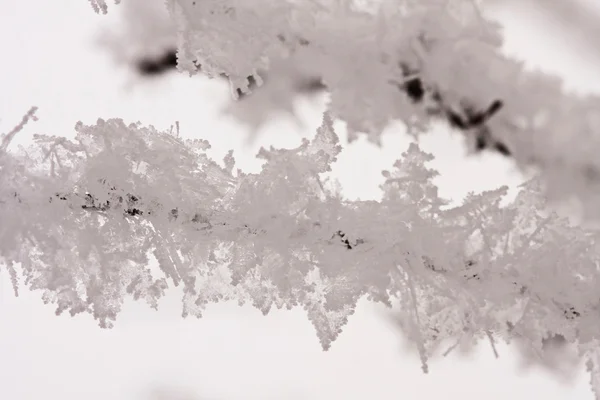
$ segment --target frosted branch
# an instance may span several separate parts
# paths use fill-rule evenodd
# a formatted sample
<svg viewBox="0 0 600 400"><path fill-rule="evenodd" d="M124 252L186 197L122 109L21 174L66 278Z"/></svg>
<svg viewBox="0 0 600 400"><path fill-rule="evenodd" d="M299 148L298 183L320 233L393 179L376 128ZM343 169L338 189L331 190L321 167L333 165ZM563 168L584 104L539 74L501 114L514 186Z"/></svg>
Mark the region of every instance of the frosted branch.
<svg viewBox="0 0 600 400"><path fill-rule="evenodd" d="M315 138L292 150L262 149L258 156L266 161L260 174L235 173L232 155L227 155L224 168L206 156L207 141L180 139L170 133L113 120L99 122L94 126L78 125L76 140L37 136L37 145L19 154L6 153L0 173L2 188L0 199L0 254L8 265L20 265L27 287L44 291L44 300L58 304L57 312L91 312L102 326L110 327L127 295L156 306L169 281L184 288L184 315L200 315L206 303L226 300L249 301L266 314L271 307L305 307L325 349L336 338L361 296L389 305L396 301L406 304L405 310L417 310L424 354L429 354L443 338L459 336L466 330L486 339L488 331L505 338L517 334L539 341L550 332L566 335L578 330L595 337L598 323L588 317L598 308L595 233L571 227L562 220L544 215L541 199L530 184L510 207L499 207L505 188L468 197L462 206L448 209L431 181L437 173L424 165L433 158L413 144L390 171L384 171L383 198L379 201L348 201L322 186L320 175L327 172L341 149L327 114ZM476 243L482 231L487 235L485 248L467 253L465 243ZM524 300L532 313L547 315L543 319L523 317L515 327ZM409 271L412 288L403 280L394 278L397 267ZM149 269L149 253L155 257L164 277ZM523 245L530 247L527 253L520 252Z"/></svg>
<svg viewBox="0 0 600 400"><path fill-rule="evenodd" d="M168 9L179 31L178 68L191 74L198 73L198 64L207 75L229 77L233 94L246 93L253 80L260 80L261 71L294 69L289 79L299 74L319 77L332 96L328 108L334 117L347 123L351 139L361 132L368 134L375 143L389 122L402 120L414 136L426 131L431 121L441 117L464 135L472 150L492 149L513 157L519 167L527 172L532 168L541 171L547 195L560 199L575 194L591 217L598 217L595 205L600 198L600 141L597 137L600 101L597 96L579 96L565 91L559 78L538 72L525 71L521 62L507 57L501 53L502 38L497 25L483 17L472 0L459 0L450 2L438 0L412 1L362 3L349 0L334 2L327 0L297 1L168 0ZM277 104L275 93L254 98L257 103L264 102L265 107L251 107L252 112L234 112L239 118L250 118L249 123L260 123L266 116L258 116ZM285 85L273 85L260 90L280 91ZM398 87L410 92L408 99Z"/></svg>
<svg viewBox="0 0 600 400"><path fill-rule="evenodd" d="M35 120L36 122L37 118L34 113L37 111L37 107L32 107L23 117L21 122L16 126L9 132L0 136L2 140L0 147L0 154L1 154L7 151L8 147L14 138L24 127L30 120Z"/></svg>

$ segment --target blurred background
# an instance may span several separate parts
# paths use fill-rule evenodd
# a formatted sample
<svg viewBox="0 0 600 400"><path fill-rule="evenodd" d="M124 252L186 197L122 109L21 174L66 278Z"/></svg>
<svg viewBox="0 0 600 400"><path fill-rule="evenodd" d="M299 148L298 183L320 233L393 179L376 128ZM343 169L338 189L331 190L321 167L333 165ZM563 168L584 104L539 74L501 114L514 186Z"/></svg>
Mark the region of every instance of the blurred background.
<svg viewBox="0 0 600 400"><path fill-rule="evenodd" d="M202 319L182 319L179 294L171 290L156 312L143 304L127 303L113 330L101 330L90 316L55 317L53 307L43 305L38 294L24 291L15 299L7 273L0 269L0 398L13 400L30 399L142 400L259 399L427 399L431 398L492 399L593 399L583 367L561 358L548 369L543 362L532 363L513 347L499 345L499 360L486 342L469 354L454 353L431 362L429 375L422 375L418 354L401 336L385 308L362 302L331 350L323 353L313 329L302 310L274 311L264 318L258 310L229 303L210 306ZM36 133L73 137L75 123L80 120L87 124L114 117L166 129L178 123L181 136L206 138L212 145L210 153L219 160L233 148L238 167L250 172L259 170L261 163L253 157L261 146L296 147L304 136L311 138L320 122L326 95L308 90L293 99L294 114L274 112L252 137L247 126L222 111L239 109L250 97L234 104L226 81L176 73L169 52L174 46L172 28L162 10L162 0L129 0L110 8L108 16L96 15L85 0L7 0L0 2L0 132L9 131L32 105L38 106L39 121L28 124L17 141L25 143ZM528 67L563 76L568 89L587 94L600 91L598 32L600 7L594 0L486 0L484 11L506 25L506 53L525 59ZM432 164L442 173L437 181L442 195L458 203L470 191L478 192L504 185L514 187L523 180L508 160L490 153L467 157L461 138L439 124L423 139L422 146L437 157ZM410 143L400 123L385 132L381 149L362 138L346 146L332 172L341 183L344 195L351 199L376 199L380 194L381 170L390 167ZM338 130L344 140L344 126L338 123Z"/></svg>

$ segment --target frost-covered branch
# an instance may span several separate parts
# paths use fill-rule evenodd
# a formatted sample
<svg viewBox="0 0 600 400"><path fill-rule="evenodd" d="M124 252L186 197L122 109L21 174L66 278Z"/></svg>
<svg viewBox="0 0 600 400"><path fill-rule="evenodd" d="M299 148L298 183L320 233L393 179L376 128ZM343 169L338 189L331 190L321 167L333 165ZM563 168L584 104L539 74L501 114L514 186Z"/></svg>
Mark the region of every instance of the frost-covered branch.
<svg viewBox="0 0 600 400"><path fill-rule="evenodd" d="M399 300L420 331L423 358L446 338L468 334L487 339L489 332L508 338L518 333L539 346L550 331L570 339L597 336L599 320L592 318L598 306L595 232L575 228L553 215L545 215L542 199L531 182L509 207L499 207L506 188L468 197L462 206L448 209L431 180L438 174L424 165L433 158L413 144L390 172L385 170L382 200L349 202L327 186L325 175L341 150L327 114L315 138L292 150L262 149L258 155L266 162L258 175L235 172L232 154L227 156L222 167L206 156L207 141L180 139L173 135L116 120L100 121L95 126L78 125L76 140L36 136L36 146L2 157L0 208L0 253L17 284L17 265L30 289L43 290L45 301L57 303L57 312L92 313L106 328L113 323L126 296L145 300L155 308L169 281L184 288L183 315L200 315L206 303L227 300L248 301L266 313L272 307L305 307L325 349L336 338L361 296L390 305ZM149 268L151 254L160 265L160 277ZM486 246L479 245L484 234Z"/></svg>
<svg viewBox="0 0 600 400"><path fill-rule="evenodd" d="M106 192L102 192L103 201L89 193L81 194L76 192L72 193L57 193L49 198L49 202L65 202L68 208L79 208L86 211L99 213L103 216L110 217L112 211L119 210L126 218L133 217L142 218L147 217L151 219L159 212L164 213L169 221L174 223L189 224L194 230L211 232L216 226L227 230L242 231L254 235L265 235L269 234L264 229L258 230L245 223L239 223L234 226L229 221L233 218L221 216L222 220L215 221L199 213L180 213L179 207L166 211L158 202L148 206L139 196L123 193L113 186L107 185L106 179L100 179L101 184L106 186ZM326 244L338 244L349 250L365 244L364 239L359 238L353 240L340 230L336 230ZM16 192L13 199L20 203L25 202ZM318 221L312 224L318 229L321 225ZM433 271L437 271L434 265L429 266ZM272 218L276 219L280 217L273 214Z"/></svg>
<svg viewBox="0 0 600 400"><path fill-rule="evenodd" d="M9 132L5 134L0 135L0 137L2 140L0 146L0 156L7 151L10 144L14 138L24 127L30 120L38 120L34 113L37 111L37 107L32 107L23 117L21 122L16 126Z"/></svg>
<svg viewBox="0 0 600 400"><path fill-rule="evenodd" d="M549 195L560 198L574 194L579 198L590 215L597 216L596 204L600 194L600 142L597 137L599 97L566 93L559 78L533 71L526 71L520 61L509 58L501 53L502 39L499 25L485 19L473 0L379 1L372 2L319 0L274 2L263 0L246 1L232 0L168 0L167 5L178 31L178 68L191 74L198 73L196 65L202 65L202 71L212 76L226 75L230 78L232 93L247 93L250 79L262 84L261 71L279 71L285 79L301 76L318 76L331 94L328 109L334 117L347 123L351 138L364 131L376 143L382 131L394 120L402 120L414 136L426 131L430 123L441 116L464 134L472 149L494 148L504 154L510 154L521 168L528 171L532 168L540 170ZM235 115L254 124L260 123L274 107L290 107L280 100L283 92L291 92L291 85L280 84L260 89L265 93L232 108ZM398 87L419 80L423 91L423 101L414 101L398 91ZM474 112L482 112L491 107L498 112L483 124L465 124ZM494 108L500 102L505 105L500 109Z"/></svg>

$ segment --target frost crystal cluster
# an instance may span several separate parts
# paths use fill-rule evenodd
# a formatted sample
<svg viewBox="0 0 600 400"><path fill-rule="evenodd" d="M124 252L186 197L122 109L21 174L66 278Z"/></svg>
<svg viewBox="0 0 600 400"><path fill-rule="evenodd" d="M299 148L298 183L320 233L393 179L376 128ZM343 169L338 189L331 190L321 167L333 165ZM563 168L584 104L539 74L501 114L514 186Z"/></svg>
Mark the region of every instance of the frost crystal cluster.
<svg viewBox="0 0 600 400"><path fill-rule="evenodd" d="M57 305L57 313L92 313L102 327L111 327L128 295L155 307L170 283L183 288L183 315L200 316L207 303L231 300L249 302L266 314L273 307L304 307L325 350L335 340L362 297L389 305L400 304L402 326L417 345L426 371L427 359L442 342L521 338L541 353L544 339L558 335L575 344L587 361L595 388L600 394L600 296L598 231L572 225L547 209L545 197L575 195L592 217L598 212L600 161L596 126L600 121L600 99L564 93L558 78L523 70L521 63L502 55L500 27L481 16L475 0L166 0L166 5L178 29L178 68L182 71L229 77L233 95L248 92L249 76L261 86L261 71L272 71L277 79L247 100L251 112L237 115L259 125L270 107L289 107L294 78L318 76L331 96L316 136L294 149L262 149L258 155L265 162L260 173L248 174L236 168L232 152L219 164L207 156L208 141L181 139L174 134L113 119L88 126L78 123L75 140L37 135L33 147L9 150L10 140L36 112L33 108L13 131L3 135L0 150L0 256L18 291L18 274L23 274L27 288L43 291L44 300ZM437 173L426 165L434 158L413 142L384 176L380 201L347 201L326 182L326 175L342 149L333 127L333 119L346 122L351 137L364 133L375 142L392 121L402 120L415 139L438 119L463 133L471 149L501 152L525 170L535 169L539 174L524 185L514 201L501 206L507 187L467 197L460 206L450 207L432 182ZM107 11L103 0L90 0L97 11ZM148 267L152 261L160 265L160 277Z"/></svg>

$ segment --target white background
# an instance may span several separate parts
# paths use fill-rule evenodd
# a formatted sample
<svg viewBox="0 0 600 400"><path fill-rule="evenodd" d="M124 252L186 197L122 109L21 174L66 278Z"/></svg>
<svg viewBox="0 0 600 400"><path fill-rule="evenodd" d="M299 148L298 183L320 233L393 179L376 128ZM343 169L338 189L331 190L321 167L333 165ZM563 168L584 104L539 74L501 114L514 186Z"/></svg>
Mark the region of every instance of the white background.
<svg viewBox="0 0 600 400"><path fill-rule="evenodd" d="M455 355L431 362L430 375L422 375L416 353L405 346L382 309L363 302L329 352L322 352L312 327L301 310L275 311L265 318L256 310L223 304L210 307L202 320L182 319L177 293L167 297L157 313L142 304L127 303L113 330L100 330L90 316L56 317L51 306L43 306L38 294L25 292L15 299L5 271L0 272L0 399L124 400L149 398L153 389L174 389L206 399L455 399L592 399L586 375L581 374L569 385L538 369L520 369L519 360L506 346L499 346L501 357L496 361L486 343L468 359ZM135 81L124 68L116 68L109 55L94 44L100 28L116 23L119 7L112 7L108 16L97 16L84 0L3 0L0 5L0 133L10 130L33 104L39 107L39 121L27 126L20 139L25 142L34 133L71 136L77 120L92 124L99 118L121 117L127 122L140 121L165 130L179 120L182 135L203 137L213 144L212 153L220 159L230 147L235 149L237 162L244 170L256 170L260 164L252 158L261 145L289 147L299 144L301 136L311 136L319 122L322 99L298 101L298 111L305 128L300 128L290 119L277 118L266 125L255 143L247 144L243 126L217 113L230 99L225 83L173 74L156 80ZM525 57L533 65L566 77L569 88L585 91L600 90L600 79L596 71L598 54L556 27L552 15L534 13L530 0L518 8L496 8L496 15L507 24L507 52ZM495 155L465 158L461 140L441 129L424 140L424 147L436 155L435 165L443 174L438 181L442 195L458 201L469 191L479 191L519 182L520 176L511 169L510 163ZM335 170L348 198L376 198L382 169L389 168L408 143L395 126L388 131L381 150L360 140L343 151Z"/></svg>

